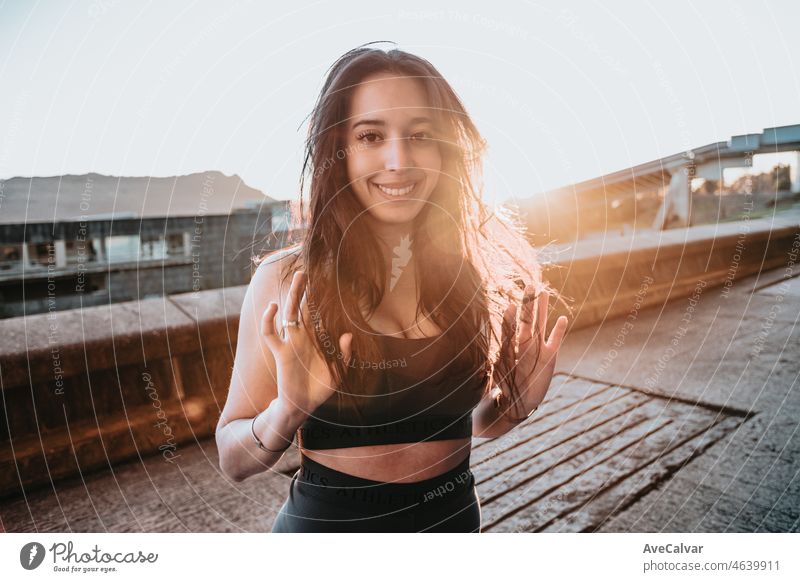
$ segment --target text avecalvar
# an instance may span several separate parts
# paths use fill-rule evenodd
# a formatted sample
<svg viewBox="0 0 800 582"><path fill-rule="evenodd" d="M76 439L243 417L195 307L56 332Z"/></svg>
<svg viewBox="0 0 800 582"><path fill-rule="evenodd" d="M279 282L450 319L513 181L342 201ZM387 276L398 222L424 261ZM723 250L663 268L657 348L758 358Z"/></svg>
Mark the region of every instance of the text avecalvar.
<svg viewBox="0 0 800 582"><path fill-rule="evenodd" d="M703 545L686 545L682 543L678 544L652 545L646 543L644 547L643 553L673 553L677 554L692 553L702 553Z"/></svg>

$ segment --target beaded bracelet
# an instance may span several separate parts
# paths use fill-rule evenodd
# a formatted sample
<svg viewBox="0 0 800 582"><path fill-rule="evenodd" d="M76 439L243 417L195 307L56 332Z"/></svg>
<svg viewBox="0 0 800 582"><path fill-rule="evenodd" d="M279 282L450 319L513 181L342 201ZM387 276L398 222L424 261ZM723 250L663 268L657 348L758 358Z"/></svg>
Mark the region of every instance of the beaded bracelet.
<svg viewBox="0 0 800 582"><path fill-rule="evenodd" d="M292 444L293 440L289 440L288 444L283 449L277 450L273 450L265 447L257 436L254 429L255 422L259 415L256 415L253 419L251 426L251 432L254 440L258 447L262 450L273 453L277 453L286 451Z"/></svg>

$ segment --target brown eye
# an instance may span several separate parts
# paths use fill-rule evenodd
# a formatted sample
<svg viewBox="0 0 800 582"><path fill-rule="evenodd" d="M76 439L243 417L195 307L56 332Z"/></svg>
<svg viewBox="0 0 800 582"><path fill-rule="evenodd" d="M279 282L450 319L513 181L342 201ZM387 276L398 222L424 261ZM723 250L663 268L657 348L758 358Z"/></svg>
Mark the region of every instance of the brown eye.
<svg viewBox="0 0 800 582"><path fill-rule="evenodd" d="M357 138L359 141L363 141L367 143L374 143L380 137L375 132L368 131L357 134ZM374 138L376 139L369 139Z"/></svg>

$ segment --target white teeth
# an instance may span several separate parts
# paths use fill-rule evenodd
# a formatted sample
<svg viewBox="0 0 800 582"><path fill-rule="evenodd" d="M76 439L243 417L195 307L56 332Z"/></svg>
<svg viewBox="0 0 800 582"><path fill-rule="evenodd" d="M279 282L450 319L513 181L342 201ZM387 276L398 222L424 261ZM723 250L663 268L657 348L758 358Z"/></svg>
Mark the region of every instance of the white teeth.
<svg viewBox="0 0 800 582"><path fill-rule="evenodd" d="M381 185L375 185L383 192L391 196L402 196L406 195L411 192L414 188L416 184L413 184L405 188L399 189L391 188L387 188Z"/></svg>

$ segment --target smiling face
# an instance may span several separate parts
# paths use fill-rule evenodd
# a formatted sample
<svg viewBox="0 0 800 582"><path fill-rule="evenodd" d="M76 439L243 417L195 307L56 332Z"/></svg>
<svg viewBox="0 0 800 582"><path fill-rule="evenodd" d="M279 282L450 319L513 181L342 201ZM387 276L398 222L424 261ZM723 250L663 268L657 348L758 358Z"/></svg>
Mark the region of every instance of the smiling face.
<svg viewBox="0 0 800 582"><path fill-rule="evenodd" d="M390 73L382 73L365 78L354 91L350 101L347 122L344 126L347 174L353 191L361 204L367 211L374 227L387 229L410 224L424 206L438 183L442 166L442 158L437 138L435 111L430 110L424 86L420 81Z"/></svg>

